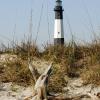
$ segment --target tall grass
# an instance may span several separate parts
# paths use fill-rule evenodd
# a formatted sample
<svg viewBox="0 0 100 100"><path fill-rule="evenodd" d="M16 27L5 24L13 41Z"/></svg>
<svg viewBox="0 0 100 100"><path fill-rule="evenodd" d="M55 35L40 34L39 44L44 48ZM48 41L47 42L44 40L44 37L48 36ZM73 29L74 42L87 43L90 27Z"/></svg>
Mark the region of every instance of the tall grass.
<svg viewBox="0 0 100 100"><path fill-rule="evenodd" d="M28 57L35 56L39 57L39 53L40 55L38 47L34 42L35 41L31 41L27 40L28 41L23 40L19 43L12 42L8 45L6 45L2 43L0 47L1 47L0 51L1 53L5 53L14 54L21 57L23 59L27 59Z"/></svg>
<svg viewBox="0 0 100 100"><path fill-rule="evenodd" d="M55 86L56 91L60 91L61 87L66 84L65 83L64 80L64 76L72 77L81 77L84 81L86 83L91 83L96 84L100 83L98 81L100 78L100 66L100 42L99 40L96 42L91 43L93 44L80 45L76 44L76 42L75 41L71 41L71 42L63 46L59 46L49 45L48 44L44 46L44 51L42 52L40 52L37 45L32 42L26 41L28 42L23 41L20 43L14 46L10 46L10 44L8 47L4 45L2 45L1 53L9 53L17 55L20 60L21 58L20 62L19 60L16 62L9 62L11 63L6 62L2 65L6 65L7 67L2 68L0 65L1 72L0 70L0 74L4 71L2 75L2 81L6 81L5 82L9 81L13 81L18 83L22 82L23 83L27 83L32 82L32 77L27 67L27 58L30 57L35 57L47 60L48 61L53 61L54 63L53 72L51 78L50 90ZM58 84L59 85L54 85L56 84ZM60 89L58 88L59 86L60 88ZM92 67L93 66L95 67Z"/></svg>
<svg viewBox="0 0 100 100"><path fill-rule="evenodd" d="M20 60L16 60L18 61L10 62L5 62L1 65L3 66L0 66L0 71L1 69L0 73L0 77L1 75L0 80L0 81L5 82L11 82L26 86L31 84L32 83L33 85L34 82L32 78L32 76L28 68L27 63L27 62Z"/></svg>

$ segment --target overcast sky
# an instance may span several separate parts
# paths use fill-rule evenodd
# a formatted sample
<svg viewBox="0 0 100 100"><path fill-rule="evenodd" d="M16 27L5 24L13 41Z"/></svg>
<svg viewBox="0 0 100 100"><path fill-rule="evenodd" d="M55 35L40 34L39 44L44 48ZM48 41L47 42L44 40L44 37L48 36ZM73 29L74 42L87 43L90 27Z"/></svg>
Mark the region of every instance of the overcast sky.
<svg viewBox="0 0 100 100"><path fill-rule="evenodd" d="M16 40L20 40L24 38L25 34L27 36L29 33L30 14L31 8L33 9L33 39L37 38L36 37L39 22L42 6L43 3L43 11L42 15L41 20L38 37L37 39L37 43L40 44L46 43L49 39L48 30L48 20L49 22L49 26L50 40L53 41L54 21L54 11L53 11L55 3L55 0L0 0L0 41L9 41L8 39L12 40L13 39L13 35ZM90 41L93 36L93 30L98 36L100 32L100 0L61 0L63 1L64 15L64 24L65 40L68 41L71 39L71 30L76 39L77 41L78 39L81 43L82 41L80 40ZM48 15L48 19L47 21L47 17ZM69 26L70 23L70 28ZM48 11L47 9L48 7ZM16 29L15 27L16 25Z"/></svg>

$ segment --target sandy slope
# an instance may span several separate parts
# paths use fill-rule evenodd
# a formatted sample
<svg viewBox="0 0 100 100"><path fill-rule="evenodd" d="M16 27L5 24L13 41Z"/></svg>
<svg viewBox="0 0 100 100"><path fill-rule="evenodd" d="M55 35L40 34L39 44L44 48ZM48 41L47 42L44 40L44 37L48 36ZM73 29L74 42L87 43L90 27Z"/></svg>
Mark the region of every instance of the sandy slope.
<svg viewBox="0 0 100 100"><path fill-rule="evenodd" d="M78 79L72 79L74 80L69 80L68 85L68 86L63 89L64 93L64 95L70 98L78 98L74 100L100 100L99 96L98 98L97 96L97 92L98 94L100 91L100 87L93 87L93 86L92 84L86 85L87 86L82 85L82 80ZM22 100L27 97L31 95L32 95L33 91L34 91L33 88L34 87L24 87L20 86L10 83L1 83L0 86L0 100Z"/></svg>
<svg viewBox="0 0 100 100"><path fill-rule="evenodd" d="M1 84L0 85L0 100L22 100L26 97L30 96L33 92L33 88L31 87L27 87L27 88L20 86L10 83L3 83Z"/></svg>
<svg viewBox="0 0 100 100"><path fill-rule="evenodd" d="M97 95L99 92L100 94L100 87L97 87L91 84L85 85L83 85L83 81L79 78L75 78L77 79L68 79L68 82L66 82L67 86L68 87L64 87L63 90L64 95L70 98L78 98L76 99L72 99L75 100L100 100L100 99ZM26 97L30 96L34 92L33 87L34 86L28 87L18 86L18 85L10 83L0 83L0 100L22 100ZM39 73L43 73L44 71L50 63L51 62L46 62L45 60L41 60L41 59L34 58L33 63L36 67L39 72ZM3 55L1 56L0 57L0 62L2 62L9 61L13 59L14 60L16 60L17 57L15 55L11 55L9 59L9 55Z"/></svg>

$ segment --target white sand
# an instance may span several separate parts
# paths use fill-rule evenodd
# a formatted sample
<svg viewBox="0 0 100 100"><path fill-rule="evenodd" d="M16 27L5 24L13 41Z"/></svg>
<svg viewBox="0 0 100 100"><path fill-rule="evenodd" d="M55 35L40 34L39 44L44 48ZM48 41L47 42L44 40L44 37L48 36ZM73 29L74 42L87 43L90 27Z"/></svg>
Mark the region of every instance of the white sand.
<svg viewBox="0 0 100 100"><path fill-rule="evenodd" d="M24 98L29 96L32 95L33 91L33 87L28 87L26 88L21 86L15 85L11 83L2 83L2 85L0 85L0 100L23 100Z"/></svg>

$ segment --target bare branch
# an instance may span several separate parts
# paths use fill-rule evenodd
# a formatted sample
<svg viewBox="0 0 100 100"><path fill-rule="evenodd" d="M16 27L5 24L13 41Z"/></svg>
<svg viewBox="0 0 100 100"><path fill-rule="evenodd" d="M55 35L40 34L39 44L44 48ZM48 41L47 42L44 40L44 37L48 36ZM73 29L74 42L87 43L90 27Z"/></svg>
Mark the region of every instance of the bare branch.
<svg viewBox="0 0 100 100"><path fill-rule="evenodd" d="M29 97L23 100L48 100L47 93L47 91L48 79L50 75L52 70L51 71L52 63L51 63L49 67L48 65L48 67L45 71L38 79L36 82L34 89L34 95L30 97L32 98ZM34 75L34 79L36 80L35 74L34 70L35 71L30 62L29 66L30 72L31 70L32 75Z"/></svg>
<svg viewBox="0 0 100 100"><path fill-rule="evenodd" d="M31 60L29 58L28 62L28 66L30 70L30 72L31 72L33 77L35 81L35 84L39 76L39 74L35 66L33 65Z"/></svg>

